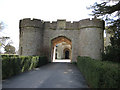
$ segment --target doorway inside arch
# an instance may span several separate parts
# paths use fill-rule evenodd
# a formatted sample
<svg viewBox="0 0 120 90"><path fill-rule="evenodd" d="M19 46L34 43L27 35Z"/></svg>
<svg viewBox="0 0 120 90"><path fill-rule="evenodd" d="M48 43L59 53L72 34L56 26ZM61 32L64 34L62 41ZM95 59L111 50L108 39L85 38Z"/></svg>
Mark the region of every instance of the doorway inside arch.
<svg viewBox="0 0 120 90"><path fill-rule="evenodd" d="M69 51L65 51L65 59L69 59Z"/></svg>
<svg viewBox="0 0 120 90"><path fill-rule="evenodd" d="M53 39L52 42L52 53L51 58L52 56L52 62L71 62L72 58L72 51L71 53L72 49L72 44L71 40L63 36L59 36L59 37Z"/></svg>

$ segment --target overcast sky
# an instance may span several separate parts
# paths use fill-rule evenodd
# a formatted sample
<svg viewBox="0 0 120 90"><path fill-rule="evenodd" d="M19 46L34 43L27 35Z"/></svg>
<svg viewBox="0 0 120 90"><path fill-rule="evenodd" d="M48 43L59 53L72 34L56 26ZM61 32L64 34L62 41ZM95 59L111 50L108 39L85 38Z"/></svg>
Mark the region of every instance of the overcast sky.
<svg viewBox="0 0 120 90"><path fill-rule="evenodd" d="M0 31L0 35L8 36L11 37L12 41L14 42L14 46L18 49L19 45L19 20L25 18L34 18L41 19L45 21L56 21L58 19L65 19L69 21L78 21L82 19L89 18L93 18L88 15L89 13L90 15L91 11L86 9L86 7L87 7L94 4L96 1L98 2L101 0L0 0L0 21L2 21L6 24L6 28L2 31L2 34Z"/></svg>

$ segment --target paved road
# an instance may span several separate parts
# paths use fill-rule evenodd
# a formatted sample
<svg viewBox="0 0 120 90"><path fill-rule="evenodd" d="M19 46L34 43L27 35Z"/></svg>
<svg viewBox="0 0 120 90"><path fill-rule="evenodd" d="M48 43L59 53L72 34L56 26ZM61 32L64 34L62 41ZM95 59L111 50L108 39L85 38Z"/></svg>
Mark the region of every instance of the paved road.
<svg viewBox="0 0 120 90"><path fill-rule="evenodd" d="M88 87L85 80L82 75L79 71L75 65L68 63L51 63L47 65L46 65L31 71L20 74L9 79L3 81L3 88L88 88Z"/></svg>

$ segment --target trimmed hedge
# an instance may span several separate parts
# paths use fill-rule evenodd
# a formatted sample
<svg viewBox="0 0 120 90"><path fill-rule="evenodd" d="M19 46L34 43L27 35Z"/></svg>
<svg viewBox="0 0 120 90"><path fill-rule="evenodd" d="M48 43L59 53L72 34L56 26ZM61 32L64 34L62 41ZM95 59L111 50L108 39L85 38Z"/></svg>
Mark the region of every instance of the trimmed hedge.
<svg viewBox="0 0 120 90"><path fill-rule="evenodd" d="M84 76L87 81L89 86L92 88L120 88L120 64L111 62L109 61L105 61L95 60L88 57L80 57L80 55L77 59L77 65L80 70Z"/></svg>
<svg viewBox="0 0 120 90"><path fill-rule="evenodd" d="M9 54L2 54L0 55L2 58L7 57L19 57L19 55Z"/></svg>
<svg viewBox="0 0 120 90"><path fill-rule="evenodd" d="M23 72L31 70L34 68L39 67L48 63L48 59L46 57L32 56L18 56L14 55L16 56L12 55L13 56L9 55L1 55L2 57L2 79L5 79L17 74Z"/></svg>

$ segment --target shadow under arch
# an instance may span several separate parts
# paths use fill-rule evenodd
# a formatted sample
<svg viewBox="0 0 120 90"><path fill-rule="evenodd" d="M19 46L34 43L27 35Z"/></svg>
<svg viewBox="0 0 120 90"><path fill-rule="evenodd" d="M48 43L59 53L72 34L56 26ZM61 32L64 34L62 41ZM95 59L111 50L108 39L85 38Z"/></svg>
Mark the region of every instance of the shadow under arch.
<svg viewBox="0 0 120 90"><path fill-rule="evenodd" d="M52 47L51 52L51 61L54 62L55 58L54 59L55 55L56 50L55 52L56 48L56 45L60 43L64 42L70 45L71 46L70 50L71 49L70 51L69 49L70 53L70 56L71 54L70 59L70 63L72 60L72 42L70 39L65 36L60 36L53 38L51 41L51 49ZM63 52L65 55L64 51L63 49Z"/></svg>

